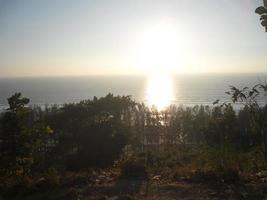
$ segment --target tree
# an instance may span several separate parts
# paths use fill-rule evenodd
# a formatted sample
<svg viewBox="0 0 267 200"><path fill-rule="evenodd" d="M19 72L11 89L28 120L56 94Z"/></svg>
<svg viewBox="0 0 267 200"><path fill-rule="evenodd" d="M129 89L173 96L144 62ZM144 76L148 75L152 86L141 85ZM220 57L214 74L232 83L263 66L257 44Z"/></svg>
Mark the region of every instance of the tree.
<svg viewBox="0 0 267 200"><path fill-rule="evenodd" d="M131 113L135 106L135 102L128 96L115 96L109 94L104 97L99 98L95 98L91 100L84 100L78 103L67 104L60 108L58 108L47 115L46 119L53 129L57 138L57 144L54 150L53 157L56 162L61 161L61 165L65 163L67 168L74 170L89 167L103 167L112 164L114 160L120 156L123 148L127 143L131 135Z"/></svg>
<svg viewBox="0 0 267 200"><path fill-rule="evenodd" d="M52 133L52 130L37 119L35 119L31 109L26 105L31 101L27 98L21 97L21 93L16 93L8 99L9 108L7 110L2 116L1 121L1 125L2 129L1 134L1 155L0 168L2 173L13 176L24 175L30 172L31 167L34 162L34 159L37 154L46 134Z"/></svg>

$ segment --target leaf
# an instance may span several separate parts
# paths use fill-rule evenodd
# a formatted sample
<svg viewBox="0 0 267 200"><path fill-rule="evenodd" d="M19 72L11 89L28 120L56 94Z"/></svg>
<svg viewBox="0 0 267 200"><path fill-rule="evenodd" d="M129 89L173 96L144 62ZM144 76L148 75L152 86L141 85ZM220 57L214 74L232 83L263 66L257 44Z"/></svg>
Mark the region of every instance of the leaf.
<svg viewBox="0 0 267 200"><path fill-rule="evenodd" d="M236 90L238 89L234 86L231 85L229 86L231 90Z"/></svg>
<svg viewBox="0 0 267 200"><path fill-rule="evenodd" d="M221 108L227 105L226 103L222 103L224 104L220 105Z"/></svg>
<svg viewBox="0 0 267 200"><path fill-rule="evenodd" d="M267 27L267 20L263 20L261 23L262 26Z"/></svg>
<svg viewBox="0 0 267 200"><path fill-rule="evenodd" d="M218 104L220 100L218 98L217 100L213 102L213 105Z"/></svg>
<svg viewBox="0 0 267 200"><path fill-rule="evenodd" d="M246 95L242 93L240 93L241 100L242 99L247 99Z"/></svg>
<svg viewBox="0 0 267 200"><path fill-rule="evenodd" d="M258 93L260 92L256 89L254 89L252 90L256 93Z"/></svg>
<svg viewBox="0 0 267 200"><path fill-rule="evenodd" d="M255 99L258 95L259 97L259 93L258 93L254 96Z"/></svg>
<svg viewBox="0 0 267 200"><path fill-rule="evenodd" d="M260 18L260 20L267 20L267 15L262 15Z"/></svg>
<svg viewBox="0 0 267 200"><path fill-rule="evenodd" d="M267 84L265 85L260 85L260 88L264 90L265 91L267 91Z"/></svg>
<svg viewBox="0 0 267 200"><path fill-rule="evenodd" d="M252 89L254 89L258 87L259 85L260 87L260 84L256 84Z"/></svg>
<svg viewBox="0 0 267 200"><path fill-rule="evenodd" d="M267 11L267 9L265 7L261 6L257 8L256 7L255 13L259 14L260 15L265 14Z"/></svg>
<svg viewBox="0 0 267 200"><path fill-rule="evenodd" d="M254 91L250 91L249 93L249 97L251 97L254 93Z"/></svg>
<svg viewBox="0 0 267 200"><path fill-rule="evenodd" d="M232 100L234 103L237 101L237 97L235 96L234 97L233 95Z"/></svg>
<svg viewBox="0 0 267 200"><path fill-rule="evenodd" d="M50 126L47 126L46 129L47 134L51 135L52 134L54 133L53 129L50 128Z"/></svg>

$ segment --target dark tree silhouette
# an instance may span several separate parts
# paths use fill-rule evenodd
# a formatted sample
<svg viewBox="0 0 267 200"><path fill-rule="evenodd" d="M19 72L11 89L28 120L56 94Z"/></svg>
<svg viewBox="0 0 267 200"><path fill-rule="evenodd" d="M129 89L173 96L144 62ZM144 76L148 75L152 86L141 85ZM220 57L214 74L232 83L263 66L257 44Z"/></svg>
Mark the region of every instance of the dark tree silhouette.
<svg viewBox="0 0 267 200"><path fill-rule="evenodd" d="M1 146L0 172L6 175L17 176L25 175L30 172L30 168L34 163L41 145L45 135L51 133L51 129L39 121L35 120L31 108L26 107L29 102L29 98L22 98L20 93L16 93L8 99L9 107L6 112L4 112L1 118Z"/></svg>

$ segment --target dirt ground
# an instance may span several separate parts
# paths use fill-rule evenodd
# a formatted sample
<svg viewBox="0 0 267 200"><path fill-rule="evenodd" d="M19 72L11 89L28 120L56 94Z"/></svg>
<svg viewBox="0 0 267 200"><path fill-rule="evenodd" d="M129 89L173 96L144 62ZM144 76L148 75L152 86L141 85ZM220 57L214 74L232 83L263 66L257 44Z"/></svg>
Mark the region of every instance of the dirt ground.
<svg viewBox="0 0 267 200"><path fill-rule="evenodd" d="M147 182L139 180L126 180L124 179L110 180L102 182L100 180L96 183L91 183L83 177L76 180L72 180L56 187L41 191L39 190L17 195L13 193L13 197L7 199L34 200L109 200L134 200L132 199L142 200L195 200L233 199L242 200L248 199L255 200L267 199L267 183L243 183L227 184L215 182L195 182L187 180L185 181L179 180L181 181L164 182L156 181L147 183Z"/></svg>

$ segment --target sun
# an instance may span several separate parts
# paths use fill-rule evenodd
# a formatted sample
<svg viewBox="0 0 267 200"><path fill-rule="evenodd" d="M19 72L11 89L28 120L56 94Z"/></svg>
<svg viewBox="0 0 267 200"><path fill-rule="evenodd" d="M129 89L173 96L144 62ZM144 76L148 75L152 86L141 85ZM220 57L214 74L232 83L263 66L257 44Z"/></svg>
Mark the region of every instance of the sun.
<svg viewBox="0 0 267 200"><path fill-rule="evenodd" d="M162 20L147 28L143 32L138 41L137 64L143 70L148 74L153 73L170 72L182 66L182 52L181 48L182 42L179 42L179 38L182 38L178 31L176 26L168 21Z"/></svg>

